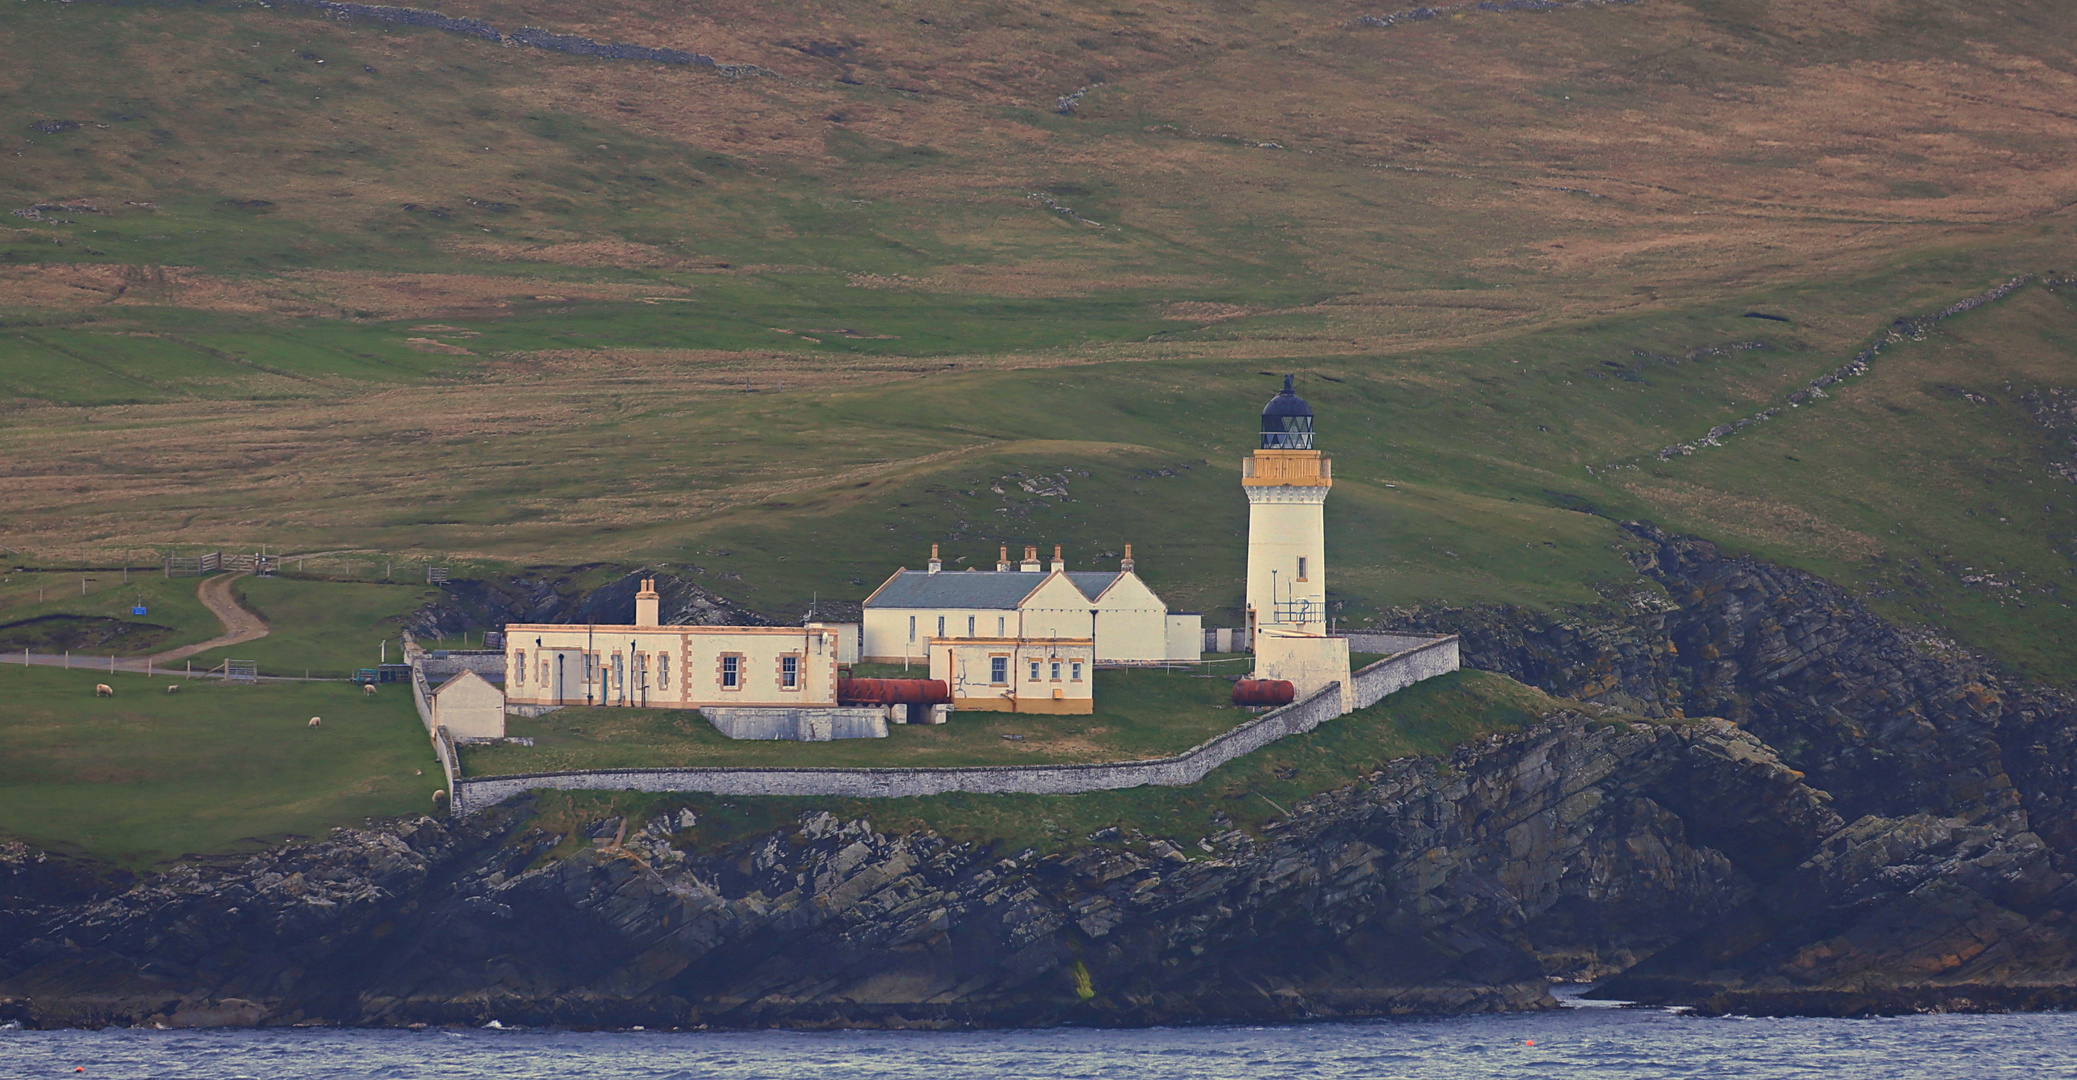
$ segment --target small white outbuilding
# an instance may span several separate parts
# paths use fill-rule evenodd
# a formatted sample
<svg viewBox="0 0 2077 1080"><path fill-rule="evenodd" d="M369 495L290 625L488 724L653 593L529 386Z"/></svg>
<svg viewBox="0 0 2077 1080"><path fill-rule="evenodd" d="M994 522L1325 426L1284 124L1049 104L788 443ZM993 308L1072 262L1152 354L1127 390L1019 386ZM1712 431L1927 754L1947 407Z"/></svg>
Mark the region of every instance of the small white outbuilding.
<svg viewBox="0 0 2077 1080"><path fill-rule="evenodd" d="M446 680L432 694L433 723L446 728L452 738L459 739L488 739L505 737L505 694L474 671L464 669Z"/></svg>

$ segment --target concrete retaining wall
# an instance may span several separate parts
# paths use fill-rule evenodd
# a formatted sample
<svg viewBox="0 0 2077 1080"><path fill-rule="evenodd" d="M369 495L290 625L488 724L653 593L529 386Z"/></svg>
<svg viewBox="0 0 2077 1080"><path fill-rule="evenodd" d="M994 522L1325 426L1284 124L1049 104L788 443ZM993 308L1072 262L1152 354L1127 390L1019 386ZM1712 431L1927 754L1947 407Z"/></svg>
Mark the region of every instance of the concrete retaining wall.
<svg viewBox="0 0 2077 1080"><path fill-rule="evenodd" d="M407 630L401 636L402 654L411 667L409 683L414 705L429 736L433 752L441 767L449 800L450 812L458 815L469 812L463 807L464 791L459 781L461 771L453 740L445 727L437 724L430 685L427 678L426 667L429 659ZM501 658L503 654L488 654Z"/></svg>
<svg viewBox="0 0 2077 1080"><path fill-rule="evenodd" d="M461 790L458 784L460 769L454 744L443 726L434 731L432 741L435 754L441 765L446 783L445 789L449 795L452 812L459 814L467 813L460 807Z"/></svg>
<svg viewBox="0 0 2077 1080"><path fill-rule="evenodd" d="M899 769L719 768L625 769L460 779L455 781L455 812L470 813L532 790L631 790L649 792L693 792L749 796L917 797L958 792L997 794L1066 794L1147 786L1185 786L1197 782L1215 768L1286 737L1305 733L1341 715L1341 686L1337 682L1300 701L1262 715L1181 754L1162 759L1098 764ZM1428 638L1423 645L1369 665L1353 677L1359 706L1373 703L1399 688L1458 668L1457 638Z"/></svg>
<svg viewBox="0 0 2077 1080"><path fill-rule="evenodd" d="M731 739L752 740L826 741L842 739L886 738L888 734L886 709L878 707L800 708L703 707L698 711L720 732Z"/></svg>
<svg viewBox="0 0 2077 1080"><path fill-rule="evenodd" d="M1367 666L1353 676L1354 702L1356 709L1366 708L1399 690L1423 680L1458 670L1460 666L1459 639L1455 636L1441 637L1424 636L1411 639L1421 643ZM1356 635L1351 635L1351 649L1357 649ZM1408 639L1409 635L1375 635ZM1360 651L1383 651L1364 649Z"/></svg>
<svg viewBox="0 0 2077 1080"><path fill-rule="evenodd" d="M1351 631L1339 633L1335 636L1347 638L1351 652L1381 654L1389 657L1433 643L1439 636L1431 634L1405 633L1382 631Z"/></svg>
<svg viewBox="0 0 2077 1080"><path fill-rule="evenodd" d="M432 695L430 686L422 669L415 662L412 667L410 685L414 703L424 727L430 736L436 729L435 715L432 706Z"/></svg>

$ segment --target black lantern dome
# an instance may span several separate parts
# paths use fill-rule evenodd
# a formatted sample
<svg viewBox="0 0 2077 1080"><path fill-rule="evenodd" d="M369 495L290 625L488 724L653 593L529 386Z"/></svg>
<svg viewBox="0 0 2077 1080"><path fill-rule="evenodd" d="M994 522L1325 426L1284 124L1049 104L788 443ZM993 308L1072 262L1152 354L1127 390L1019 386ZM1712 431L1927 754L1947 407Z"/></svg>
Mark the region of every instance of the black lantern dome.
<svg viewBox="0 0 2077 1080"><path fill-rule="evenodd" d="M1293 376L1286 374L1282 390L1268 402L1262 412L1261 449L1279 449L1308 450L1312 448L1314 415L1309 405L1295 394L1293 388Z"/></svg>

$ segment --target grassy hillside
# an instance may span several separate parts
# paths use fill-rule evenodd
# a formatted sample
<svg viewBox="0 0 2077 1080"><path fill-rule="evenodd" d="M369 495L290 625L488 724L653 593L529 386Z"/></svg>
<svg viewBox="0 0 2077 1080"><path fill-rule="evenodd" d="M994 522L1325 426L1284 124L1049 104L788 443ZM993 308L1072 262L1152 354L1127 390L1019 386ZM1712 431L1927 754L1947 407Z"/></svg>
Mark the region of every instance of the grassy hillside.
<svg viewBox="0 0 2077 1080"><path fill-rule="evenodd" d="M207 854L261 846L286 834L315 835L332 826L433 808L431 793L444 785L407 694L394 686L370 700L347 684L264 684L243 687L184 680L178 693L164 693L165 678L40 668L0 670L0 735L9 749L0 762L0 829L39 846L79 850L123 865L141 866L189 853ZM96 682L112 684L116 697L96 698ZM306 726L313 714L325 720L318 729Z"/></svg>
<svg viewBox="0 0 2077 1080"><path fill-rule="evenodd" d="M533 745L467 746L459 750L465 775L479 776L587 769L665 766L931 767L1137 760L1177 754L1247 721L1249 712L1231 705L1232 683L1217 675L1149 670L1094 671L1095 712L1083 716L961 711L945 725L889 725L888 738L840 740L807 744L785 741L736 741L724 736L693 711L669 709L565 708L536 719L510 718L507 733L534 739Z"/></svg>
<svg viewBox="0 0 2077 1080"><path fill-rule="evenodd" d="M1197 784L1178 788L1149 787L1066 796L951 795L900 799L850 799L541 792L533 807L541 825L566 835L569 849L584 844L582 828L606 816L628 815L633 826L643 819L690 807L700 820L685 838L704 851L791 824L805 811L826 810L846 819L867 818L884 832L924 827L956 839L998 844L1007 852L1030 846L1045 852L1082 843L1092 834L1113 826L1175 841L1187 854L1196 852L1196 840L1236 827L1252 831L1287 812L1296 801L1344 785L1396 758L1441 753L1479 735L1517 730L1551 713L1560 703L1505 677L1465 670L1424 682L1304 735L1288 738L1213 771Z"/></svg>
<svg viewBox="0 0 2077 1080"><path fill-rule="evenodd" d="M1329 515L1332 585L1350 622L1411 601L1568 603L1637 592L1614 521L1640 515L1816 570L2052 680L2077 672L2062 587L2071 563L2061 433L2038 417L2070 378L2068 294L2038 283L1884 353L1871 373L1701 454L1660 462L1655 452L1761 410L1853 356L1899 316L1927 314L2019 274L2061 270L2071 237L2076 29L2059 2L1670 0L1363 25L1361 5L861 4L616 3L580 9L514 0L462 0L441 10L497 25L702 52L741 69L600 59L274 4L27 3L0 19L7 148L0 253L0 451L11 489L0 542L32 566L197 545L362 553L344 576L374 577L376 560L497 567L653 560L699 567L713 589L775 613L851 598L941 541L950 559L992 565L996 544L1065 543L1075 566L1105 564L1132 541L1144 572L1177 603L1232 622L1245 517L1232 474L1276 373L1297 372L1339 466ZM310 667L366 645L309 640Z"/></svg>

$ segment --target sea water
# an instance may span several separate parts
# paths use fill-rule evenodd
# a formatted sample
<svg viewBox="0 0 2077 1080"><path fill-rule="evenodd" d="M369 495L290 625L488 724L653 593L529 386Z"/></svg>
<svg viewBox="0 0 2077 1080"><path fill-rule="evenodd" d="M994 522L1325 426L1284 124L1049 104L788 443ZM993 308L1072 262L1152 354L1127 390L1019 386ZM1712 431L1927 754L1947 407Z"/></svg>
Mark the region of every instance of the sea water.
<svg viewBox="0 0 2077 1080"><path fill-rule="evenodd" d="M1211 1080L1458 1078L1822 1078L1826 1080L1960 1080L2077 1077L2077 1014L1938 1015L1848 1020L1695 1017L1661 1010L1584 1007L1540 1014L1298 1025L1110 1030L1074 1029L949 1032L578 1032L504 1029L440 1030L0 1031L0 1077L89 1077L101 1080L880 1080L1184 1078Z"/></svg>

